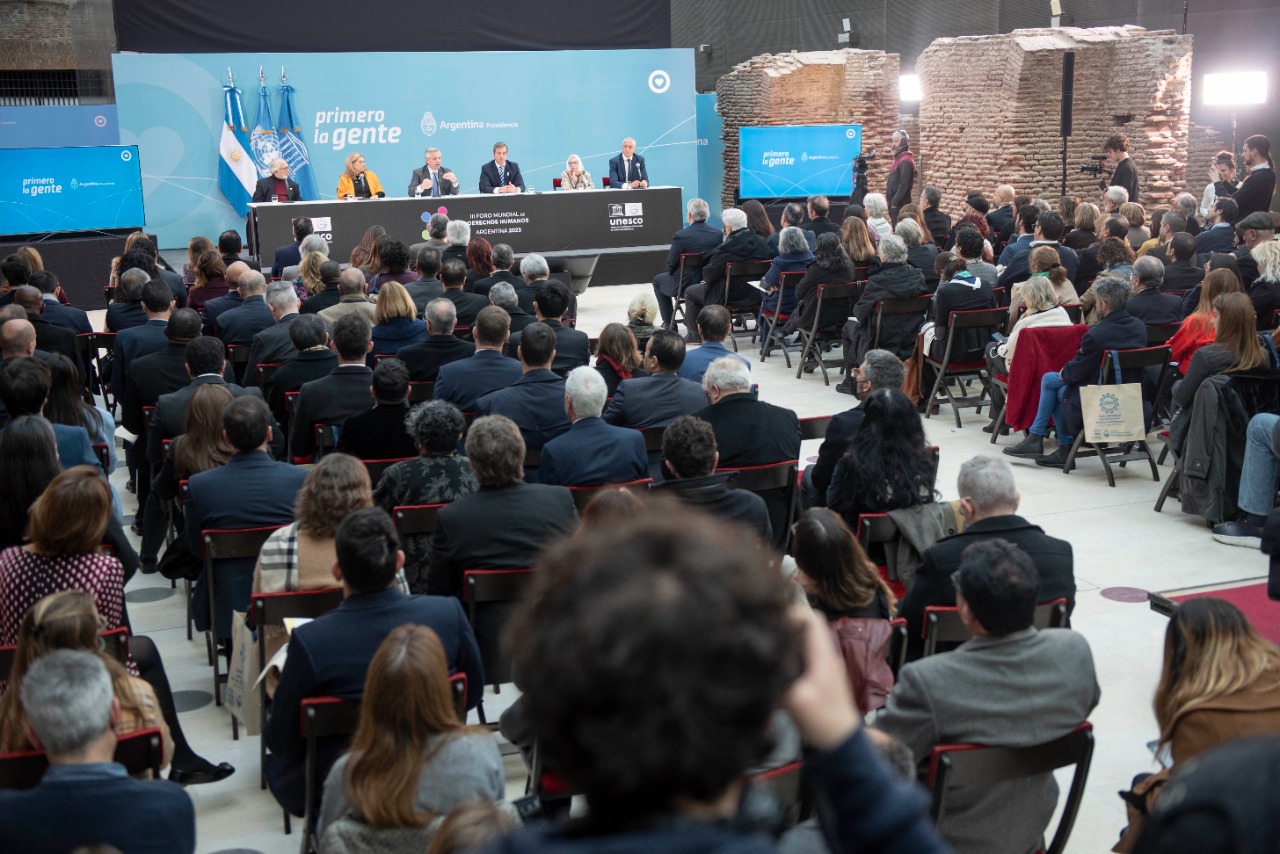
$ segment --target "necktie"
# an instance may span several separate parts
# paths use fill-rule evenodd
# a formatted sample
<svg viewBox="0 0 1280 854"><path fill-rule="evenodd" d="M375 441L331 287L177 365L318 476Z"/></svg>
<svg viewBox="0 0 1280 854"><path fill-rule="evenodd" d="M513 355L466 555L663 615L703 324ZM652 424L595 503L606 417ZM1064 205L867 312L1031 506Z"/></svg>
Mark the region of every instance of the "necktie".
<svg viewBox="0 0 1280 854"><path fill-rule="evenodd" d="M432 196L437 197L440 195L438 172L433 171L431 172L432 188Z"/></svg>
<svg viewBox="0 0 1280 854"><path fill-rule="evenodd" d="M629 178L630 170L630 158L624 160L624 183L629 183L631 179Z"/></svg>
<svg viewBox="0 0 1280 854"><path fill-rule="evenodd" d="M502 165L498 167L499 181L499 186L505 185L505 169Z"/></svg>

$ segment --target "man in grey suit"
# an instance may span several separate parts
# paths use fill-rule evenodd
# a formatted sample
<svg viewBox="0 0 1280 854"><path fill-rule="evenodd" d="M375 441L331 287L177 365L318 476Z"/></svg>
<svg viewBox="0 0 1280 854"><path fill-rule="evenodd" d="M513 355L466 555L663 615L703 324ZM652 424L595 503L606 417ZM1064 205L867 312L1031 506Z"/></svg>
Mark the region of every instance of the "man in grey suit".
<svg viewBox="0 0 1280 854"><path fill-rule="evenodd" d="M451 170L441 165L441 151L437 148L432 147L425 150L425 166L414 170L408 188L408 195L412 197L419 196L428 196L437 197L457 194L459 190L458 180Z"/></svg>
<svg viewBox="0 0 1280 854"><path fill-rule="evenodd" d="M1016 747L1040 745L1067 734L1087 719L1100 697L1091 651L1085 637L1067 629L1037 631L1032 625L1039 580L1035 566L1026 553L1003 539L989 539L967 546L955 575L956 601L961 619L973 637L953 652L929 656L904 668L875 726L907 744L918 763L928 759L933 745L955 743ZM1025 854L1043 847L1042 837L1054 811L1059 791L1050 773L980 789L960 789L952 793L938 830L959 854Z"/></svg>

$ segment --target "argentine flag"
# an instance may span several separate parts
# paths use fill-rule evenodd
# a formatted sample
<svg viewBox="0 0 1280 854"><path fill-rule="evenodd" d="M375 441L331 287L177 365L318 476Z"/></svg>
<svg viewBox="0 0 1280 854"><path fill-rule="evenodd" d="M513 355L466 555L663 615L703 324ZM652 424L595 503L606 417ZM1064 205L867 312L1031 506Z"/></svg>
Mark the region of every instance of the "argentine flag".
<svg viewBox="0 0 1280 854"><path fill-rule="evenodd" d="M294 88L287 84L280 86L282 98L281 103L280 131L278 141L279 155L289 163L291 175L298 184L302 200L314 201L319 198L306 147L302 137L300 124L297 119L293 102Z"/></svg>
<svg viewBox="0 0 1280 854"><path fill-rule="evenodd" d="M220 159L218 174L219 189L236 212L242 216L247 214L257 180L257 171L249 153L248 129L245 121L240 90L232 85L224 85L225 116L219 145Z"/></svg>

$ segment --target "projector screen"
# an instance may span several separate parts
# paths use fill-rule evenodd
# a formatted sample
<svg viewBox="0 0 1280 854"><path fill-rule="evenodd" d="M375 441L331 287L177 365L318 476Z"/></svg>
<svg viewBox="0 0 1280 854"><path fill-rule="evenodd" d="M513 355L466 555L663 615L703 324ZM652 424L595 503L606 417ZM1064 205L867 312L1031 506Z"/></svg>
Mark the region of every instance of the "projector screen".
<svg viewBox="0 0 1280 854"><path fill-rule="evenodd" d="M861 152L862 130L860 125L826 125L745 127L739 128L740 199L806 197L811 195L848 196L852 193L852 161Z"/></svg>
<svg viewBox="0 0 1280 854"><path fill-rule="evenodd" d="M0 234L13 235L87 231L140 227L145 225L140 167L137 145L71 148L0 149L0 197L7 201L0 208Z"/></svg>

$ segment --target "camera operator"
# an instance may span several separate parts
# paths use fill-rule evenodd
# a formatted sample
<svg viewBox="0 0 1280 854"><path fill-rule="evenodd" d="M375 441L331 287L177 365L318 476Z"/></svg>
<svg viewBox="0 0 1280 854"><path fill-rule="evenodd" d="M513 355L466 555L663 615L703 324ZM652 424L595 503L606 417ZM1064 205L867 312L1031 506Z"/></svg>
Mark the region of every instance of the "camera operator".
<svg viewBox="0 0 1280 854"><path fill-rule="evenodd" d="M894 156L887 181L885 193L889 208L890 220L896 223L898 211L901 207L911 202L915 171L914 159L910 150L908 134L903 130L896 130L891 136L892 151Z"/></svg>
<svg viewBox="0 0 1280 854"><path fill-rule="evenodd" d="M1138 176L1135 164L1128 154L1129 144L1128 137L1122 134L1116 134L1108 138L1104 144L1104 152L1113 165L1113 169L1110 180L1110 186L1118 186L1127 190L1129 201L1138 202L1139 187Z"/></svg>

